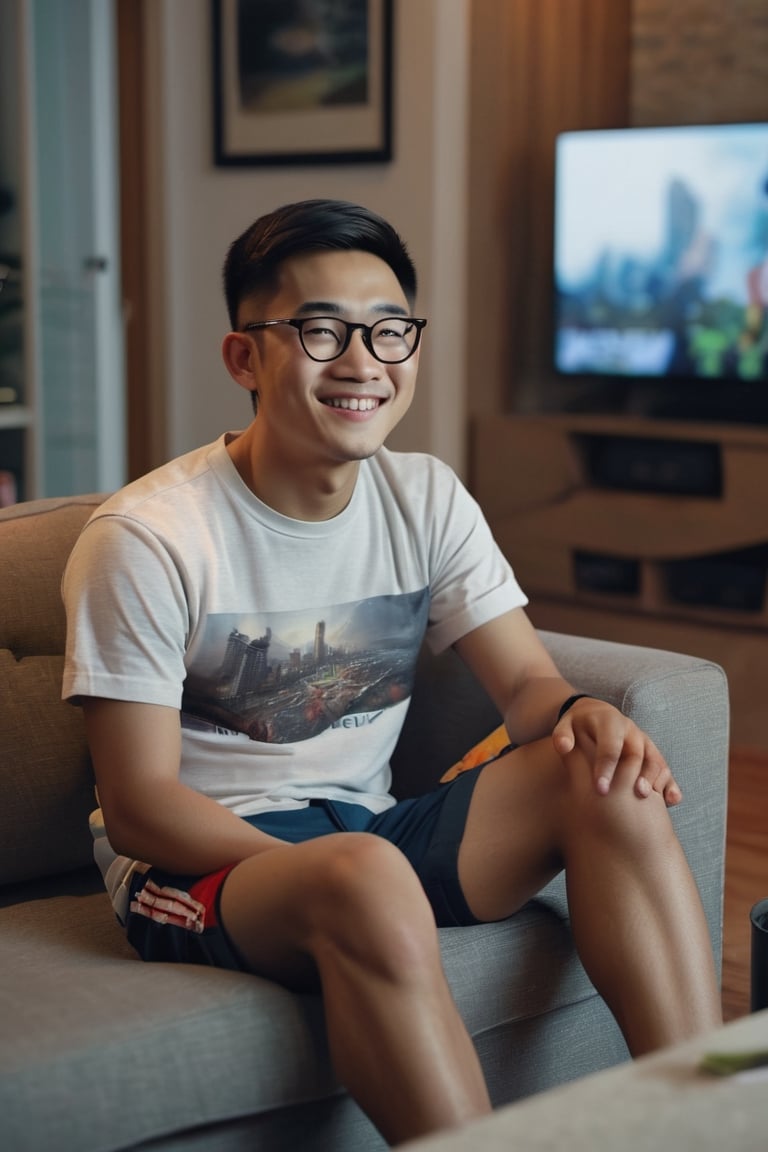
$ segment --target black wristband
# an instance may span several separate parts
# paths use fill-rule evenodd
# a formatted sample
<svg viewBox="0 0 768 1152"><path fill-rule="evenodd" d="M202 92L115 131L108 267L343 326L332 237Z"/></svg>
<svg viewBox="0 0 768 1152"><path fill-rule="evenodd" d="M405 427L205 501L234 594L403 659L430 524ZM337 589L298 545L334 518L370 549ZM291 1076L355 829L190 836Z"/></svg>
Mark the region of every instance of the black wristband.
<svg viewBox="0 0 768 1152"><path fill-rule="evenodd" d="M562 705L558 713L557 720L559 722L568 710L579 700L583 698L594 698L586 693L579 693L569 696Z"/></svg>

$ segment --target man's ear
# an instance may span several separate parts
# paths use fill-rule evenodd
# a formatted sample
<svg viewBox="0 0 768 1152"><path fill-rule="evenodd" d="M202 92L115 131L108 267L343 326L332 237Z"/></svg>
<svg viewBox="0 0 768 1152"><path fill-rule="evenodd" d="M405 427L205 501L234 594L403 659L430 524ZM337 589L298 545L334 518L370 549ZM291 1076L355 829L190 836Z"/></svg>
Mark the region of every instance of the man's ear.
<svg viewBox="0 0 768 1152"><path fill-rule="evenodd" d="M225 365L230 375L238 384L249 392L253 392L256 388L255 367L255 352L252 341L246 334L232 331L225 336L222 345L222 357Z"/></svg>

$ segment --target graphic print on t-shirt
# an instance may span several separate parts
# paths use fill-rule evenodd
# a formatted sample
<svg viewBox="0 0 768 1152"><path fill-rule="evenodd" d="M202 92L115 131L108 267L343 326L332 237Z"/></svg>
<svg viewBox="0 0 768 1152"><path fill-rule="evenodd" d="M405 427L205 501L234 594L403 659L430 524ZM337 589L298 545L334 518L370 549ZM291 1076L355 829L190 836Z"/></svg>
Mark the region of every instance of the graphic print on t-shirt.
<svg viewBox="0 0 768 1152"><path fill-rule="evenodd" d="M308 739L354 715L357 723L370 723L384 710L408 698L412 691L415 663L426 628L430 596L427 588L408 594L375 597L316 609L258 614L220 613L207 617L203 641L186 678L182 703L183 725L188 728L234 731L264 743L290 743Z"/></svg>

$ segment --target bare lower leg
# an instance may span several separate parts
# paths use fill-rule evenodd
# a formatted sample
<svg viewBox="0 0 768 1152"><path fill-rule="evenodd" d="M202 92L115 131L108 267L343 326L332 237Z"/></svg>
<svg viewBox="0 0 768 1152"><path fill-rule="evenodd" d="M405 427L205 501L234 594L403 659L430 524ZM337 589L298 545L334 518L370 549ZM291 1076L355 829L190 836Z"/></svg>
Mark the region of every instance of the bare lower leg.
<svg viewBox="0 0 768 1152"><path fill-rule="evenodd" d="M329 1040L337 1074L390 1144L462 1124L490 1110L490 1102L476 1052L455 1007L438 962L426 980L393 980L385 971L373 975L359 965L354 957L338 957L321 968Z"/></svg>
<svg viewBox="0 0 768 1152"><path fill-rule="evenodd" d="M710 940L698 891L661 799L653 796L641 800L618 788L615 795L587 802L594 818L575 818L565 848L567 886L575 940L584 966L616 1017L634 1057L714 1027L721 1022L720 1001ZM607 804L622 809L609 815Z"/></svg>

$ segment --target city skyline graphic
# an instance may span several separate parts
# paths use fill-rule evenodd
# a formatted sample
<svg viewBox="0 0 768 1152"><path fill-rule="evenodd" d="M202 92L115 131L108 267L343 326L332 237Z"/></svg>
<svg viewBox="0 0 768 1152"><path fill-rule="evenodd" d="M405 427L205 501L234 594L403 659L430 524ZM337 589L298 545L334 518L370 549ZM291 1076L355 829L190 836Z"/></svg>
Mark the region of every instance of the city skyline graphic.
<svg viewBox="0 0 768 1152"><path fill-rule="evenodd" d="M312 738L349 715L364 715L369 723L383 710L406 700L411 694L415 665L428 620L429 594L426 588L413 593L370 598L303 610L271 613L222 613L208 616L202 642L185 681L182 709L184 727L211 731L243 733L253 740L269 743L290 743Z"/></svg>

